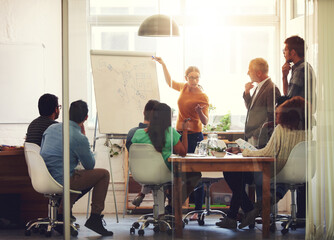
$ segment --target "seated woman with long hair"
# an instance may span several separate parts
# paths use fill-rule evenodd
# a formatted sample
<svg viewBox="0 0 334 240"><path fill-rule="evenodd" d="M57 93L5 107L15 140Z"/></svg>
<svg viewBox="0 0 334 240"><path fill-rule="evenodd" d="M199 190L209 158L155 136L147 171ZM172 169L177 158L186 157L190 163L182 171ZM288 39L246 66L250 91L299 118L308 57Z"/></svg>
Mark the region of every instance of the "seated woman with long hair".
<svg viewBox="0 0 334 240"><path fill-rule="evenodd" d="M171 165L168 159L172 153L179 154L180 156L184 156L187 154L188 144L187 140L188 128L188 124L186 119L183 123L182 141L180 141L181 136L171 125L171 109L168 105L163 103L158 103L160 104L155 105L153 109L151 114L149 126L144 129L138 129L135 133L132 139L131 138L132 143L145 143L152 144L157 151L161 153L167 167L171 170ZM182 178L184 182L182 192L183 193L182 197L184 202L188 196L193 190L199 181L201 177L201 173L195 172L190 173L183 173Z"/></svg>
<svg viewBox="0 0 334 240"><path fill-rule="evenodd" d="M271 177L274 178L282 169L286 163L293 148L300 142L305 140L305 127L306 123L305 114L305 99L299 96L296 96L286 101L276 109L276 126L270 140L264 148L257 150L251 150L247 149L243 150L242 155L246 157L251 156L270 156L275 157L275 161L271 166ZM262 174L256 173L254 175L254 180L256 185L257 199L257 204L255 204L255 208L246 217L239 227L240 228L247 226L254 222L262 207ZM284 196L288 189L282 184L277 184L274 188L276 196L272 196L271 203L273 204L278 202Z"/></svg>
<svg viewBox="0 0 334 240"><path fill-rule="evenodd" d="M276 126L272 135L269 141L264 148L256 150L234 148L229 150L235 153L242 151L242 155L246 157L255 156L262 156L275 157L275 161L271 167L271 176L272 178L282 170L293 148L300 142L305 140L305 100L301 97L297 96L283 102L276 110ZM251 182L246 178L251 178L250 173L234 172L224 172L224 176L232 191L232 197L229 212L221 221L216 223L217 226L224 228L237 228L237 214L240 207L245 211L245 215L238 227L243 228L255 222L255 218L259 215L262 205L262 173L258 172L253 173L256 186L257 202L254 207L245 191L245 184ZM284 196L287 191L285 184L278 184L271 189L272 193L271 203L273 204L279 201Z"/></svg>

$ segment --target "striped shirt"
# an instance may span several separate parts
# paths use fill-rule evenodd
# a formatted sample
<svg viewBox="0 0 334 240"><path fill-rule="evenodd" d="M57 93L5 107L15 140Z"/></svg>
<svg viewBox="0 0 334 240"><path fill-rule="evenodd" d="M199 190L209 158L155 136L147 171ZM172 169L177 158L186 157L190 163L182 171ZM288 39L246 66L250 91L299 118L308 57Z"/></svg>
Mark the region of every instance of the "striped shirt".
<svg viewBox="0 0 334 240"><path fill-rule="evenodd" d="M42 136L45 130L51 125L58 122L45 116L41 116L32 121L28 127L26 137L26 142L34 143L40 146L41 146Z"/></svg>

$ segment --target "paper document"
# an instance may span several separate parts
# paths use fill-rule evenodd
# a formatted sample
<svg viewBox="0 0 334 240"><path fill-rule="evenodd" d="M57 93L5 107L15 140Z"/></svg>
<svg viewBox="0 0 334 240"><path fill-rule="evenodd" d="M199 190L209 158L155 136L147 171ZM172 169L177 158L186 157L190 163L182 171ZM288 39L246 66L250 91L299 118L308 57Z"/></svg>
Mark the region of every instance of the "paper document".
<svg viewBox="0 0 334 240"><path fill-rule="evenodd" d="M240 138L235 141L239 146L241 149L244 149L257 150L253 145Z"/></svg>

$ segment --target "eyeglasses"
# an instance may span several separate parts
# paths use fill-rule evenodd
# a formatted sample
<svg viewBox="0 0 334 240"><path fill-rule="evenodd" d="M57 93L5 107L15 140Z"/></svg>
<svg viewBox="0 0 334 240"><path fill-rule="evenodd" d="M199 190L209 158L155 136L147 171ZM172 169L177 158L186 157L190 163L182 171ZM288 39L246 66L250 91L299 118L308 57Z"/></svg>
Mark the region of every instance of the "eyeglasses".
<svg viewBox="0 0 334 240"><path fill-rule="evenodd" d="M286 48L282 49L283 55L284 53L289 51L289 49L284 49Z"/></svg>
<svg viewBox="0 0 334 240"><path fill-rule="evenodd" d="M198 77L200 76L196 77L191 76L187 78L190 80L199 80L200 77Z"/></svg>
<svg viewBox="0 0 334 240"><path fill-rule="evenodd" d="M62 105L58 105L59 111L62 107Z"/></svg>

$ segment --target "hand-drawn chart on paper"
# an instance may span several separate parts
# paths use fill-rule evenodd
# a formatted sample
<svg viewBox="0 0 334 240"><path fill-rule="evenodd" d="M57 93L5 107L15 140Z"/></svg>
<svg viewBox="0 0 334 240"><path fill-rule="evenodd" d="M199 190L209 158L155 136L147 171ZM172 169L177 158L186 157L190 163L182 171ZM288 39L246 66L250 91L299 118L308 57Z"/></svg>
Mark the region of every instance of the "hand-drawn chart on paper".
<svg viewBox="0 0 334 240"><path fill-rule="evenodd" d="M159 92L156 69L156 63L150 57L155 54L150 53L122 52L100 51L91 51L91 60L97 110L98 114L99 128L100 133L110 133L125 134L133 127L138 126L138 123L143 121L143 113L144 107L148 100L153 99L159 100Z"/></svg>

